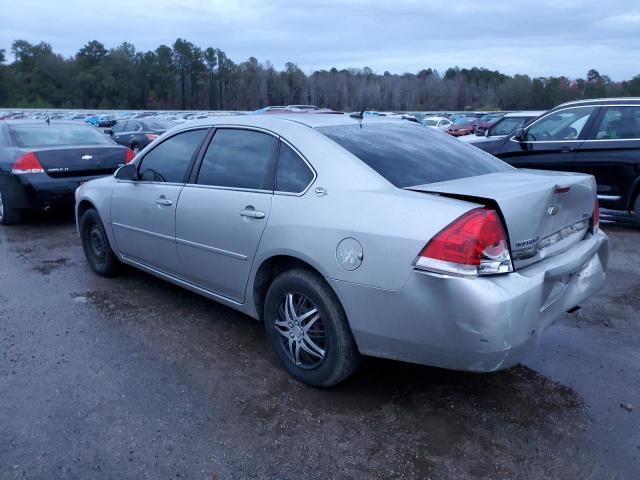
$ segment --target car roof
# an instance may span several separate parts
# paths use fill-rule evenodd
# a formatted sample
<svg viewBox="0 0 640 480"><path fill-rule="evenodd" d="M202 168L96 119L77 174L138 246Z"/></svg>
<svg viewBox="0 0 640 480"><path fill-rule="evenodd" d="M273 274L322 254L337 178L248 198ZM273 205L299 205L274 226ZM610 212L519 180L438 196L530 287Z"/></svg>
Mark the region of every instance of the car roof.
<svg viewBox="0 0 640 480"><path fill-rule="evenodd" d="M365 116L362 120L345 115L329 115L307 114L260 115L234 115L214 117L192 121L187 124L180 125L183 128L191 128L195 126L233 125L269 128L270 126L274 128L286 126L287 124L296 123L313 128L343 125L357 125L361 122L366 123L389 123L396 124L400 122L411 124L406 120L383 117Z"/></svg>
<svg viewBox="0 0 640 480"><path fill-rule="evenodd" d="M590 105L622 104L636 105L640 105L640 97L610 97L612 98L607 98L585 99L568 102L561 104L553 109L569 106Z"/></svg>
<svg viewBox="0 0 640 480"><path fill-rule="evenodd" d="M503 118L506 117L536 117L541 115L547 111L545 110L541 110L543 111L526 111L510 112L506 114Z"/></svg>

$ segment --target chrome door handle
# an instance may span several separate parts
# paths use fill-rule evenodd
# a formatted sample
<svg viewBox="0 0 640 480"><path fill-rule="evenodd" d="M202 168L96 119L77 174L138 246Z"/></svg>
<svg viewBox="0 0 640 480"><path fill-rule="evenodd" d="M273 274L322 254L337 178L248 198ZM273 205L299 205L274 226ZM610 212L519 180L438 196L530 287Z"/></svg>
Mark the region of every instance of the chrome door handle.
<svg viewBox="0 0 640 480"><path fill-rule="evenodd" d="M562 153L566 153L574 151L574 148L572 147L568 147L568 146L566 147L562 147L561 150Z"/></svg>
<svg viewBox="0 0 640 480"><path fill-rule="evenodd" d="M161 197L156 200L156 204L163 206L171 206L173 202L167 198Z"/></svg>
<svg viewBox="0 0 640 480"><path fill-rule="evenodd" d="M254 218L257 219L261 219L265 218L265 213L261 211L257 211L253 209L247 209L240 211L240 215L244 217Z"/></svg>

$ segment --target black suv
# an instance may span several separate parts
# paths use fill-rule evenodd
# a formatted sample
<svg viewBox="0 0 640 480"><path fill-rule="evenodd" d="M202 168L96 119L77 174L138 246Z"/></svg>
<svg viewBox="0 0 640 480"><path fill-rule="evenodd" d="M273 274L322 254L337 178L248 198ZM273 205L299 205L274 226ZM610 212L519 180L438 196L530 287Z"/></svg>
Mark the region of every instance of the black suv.
<svg viewBox="0 0 640 480"><path fill-rule="evenodd" d="M503 139L478 143L474 145L519 168L528 168L592 173L596 178L600 205L605 208L635 212L636 220L640 220L640 97L584 100L566 103L555 107Z"/></svg>

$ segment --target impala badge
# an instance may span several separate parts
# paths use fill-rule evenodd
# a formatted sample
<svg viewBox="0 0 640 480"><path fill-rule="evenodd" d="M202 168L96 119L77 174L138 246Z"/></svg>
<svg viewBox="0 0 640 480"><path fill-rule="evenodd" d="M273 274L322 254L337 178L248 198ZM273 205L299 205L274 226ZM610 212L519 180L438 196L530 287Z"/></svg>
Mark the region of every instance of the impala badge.
<svg viewBox="0 0 640 480"><path fill-rule="evenodd" d="M555 205L548 208L547 213L548 215L552 216L556 215L559 211L560 209L560 205Z"/></svg>
<svg viewBox="0 0 640 480"><path fill-rule="evenodd" d="M90 160L94 157L92 155L86 154L81 157L82 160Z"/></svg>

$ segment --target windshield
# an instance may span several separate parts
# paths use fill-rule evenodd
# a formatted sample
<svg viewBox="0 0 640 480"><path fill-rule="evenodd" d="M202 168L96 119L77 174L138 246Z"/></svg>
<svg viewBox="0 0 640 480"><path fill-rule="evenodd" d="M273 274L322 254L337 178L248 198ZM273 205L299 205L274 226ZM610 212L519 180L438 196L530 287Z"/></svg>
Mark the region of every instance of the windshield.
<svg viewBox="0 0 640 480"><path fill-rule="evenodd" d="M113 142L104 134L89 125L55 124L43 125L12 125L9 129L13 137L21 148L53 147L58 146L91 145L113 145Z"/></svg>
<svg viewBox="0 0 640 480"><path fill-rule="evenodd" d="M454 125L462 126L471 124L477 119L474 117L460 117L453 122Z"/></svg>
<svg viewBox="0 0 640 480"><path fill-rule="evenodd" d="M490 130L489 136L494 136L509 135L514 132L518 128L522 126L530 117L505 117L494 125Z"/></svg>
<svg viewBox="0 0 640 480"><path fill-rule="evenodd" d="M365 163L394 185L401 188L504 171L513 170L511 166L477 148L462 142L452 137L416 124L365 123L361 125L341 125L315 129L340 145Z"/></svg>
<svg viewBox="0 0 640 480"><path fill-rule="evenodd" d="M425 120L424 120L423 124L427 126L437 126L438 121L437 119L435 120L431 119L427 119Z"/></svg>

